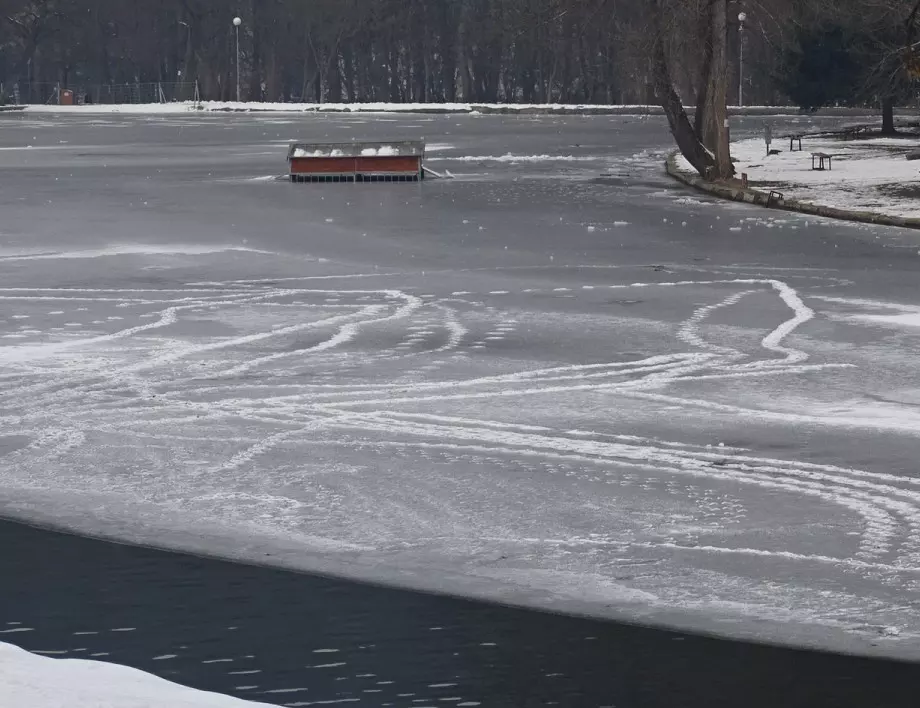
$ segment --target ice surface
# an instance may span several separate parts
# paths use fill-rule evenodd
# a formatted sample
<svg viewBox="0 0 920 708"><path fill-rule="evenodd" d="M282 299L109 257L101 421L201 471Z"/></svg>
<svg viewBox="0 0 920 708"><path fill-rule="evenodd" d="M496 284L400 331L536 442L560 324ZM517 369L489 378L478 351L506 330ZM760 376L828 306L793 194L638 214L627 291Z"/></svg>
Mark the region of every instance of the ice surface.
<svg viewBox="0 0 920 708"><path fill-rule="evenodd" d="M665 122L555 117L519 120L474 116L373 118L194 115L190 117L112 118L111 147L91 155L42 150L0 152L6 258L0 263L0 511L81 531L293 567L608 617L625 617L852 651L912 653L920 635L920 491L915 465L919 424L915 328L870 319L911 314L917 307L917 252L886 248L911 234L838 225L806 228L807 219L730 204L674 204L679 192L660 172L668 138ZM238 178L284 168L284 147L303 133L341 142L358 124L369 140L425 134L462 155L549 156L547 160L488 162L453 183L306 187ZM100 130L86 119L26 114L7 126L6 141L80 144ZM597 181L602 163L614 175ZM226 150L213 151L215 130Z"/></svg>
<svg viewBox="0 0 920 708"><path fill-rule="evenodd" d="M0 702L9 708L248 708L267 705L187 688L131 668L92 661L72 659L55 659L36 655L0 642Z"/></svg>

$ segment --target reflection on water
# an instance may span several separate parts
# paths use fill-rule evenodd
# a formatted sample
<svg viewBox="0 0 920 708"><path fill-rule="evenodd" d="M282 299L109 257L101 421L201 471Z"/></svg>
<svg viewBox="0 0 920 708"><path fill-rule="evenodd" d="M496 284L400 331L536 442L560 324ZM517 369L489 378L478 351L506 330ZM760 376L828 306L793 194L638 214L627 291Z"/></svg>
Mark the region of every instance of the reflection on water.
<svg viewBox="0 0 920 708"><path fill-rule="evenodd" d="M180 683L285 706L342 705L415 708L454 706L678 707L753 706L788 708L916 706L920 667L775 649L451 599L101 542L0 522L0 640L49 656L99 659L133 666Z"/></svg>

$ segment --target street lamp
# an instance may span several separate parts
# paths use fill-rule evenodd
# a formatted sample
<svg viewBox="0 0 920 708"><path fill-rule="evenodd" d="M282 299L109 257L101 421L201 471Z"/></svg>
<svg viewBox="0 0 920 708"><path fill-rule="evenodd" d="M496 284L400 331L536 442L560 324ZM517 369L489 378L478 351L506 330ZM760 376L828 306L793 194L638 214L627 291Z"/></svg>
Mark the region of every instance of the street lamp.
<svg viewBox="0 0 920 708"><path fill-rule="evenodd" d="M241 102L240 66L240 49L239 30L243 20L239 17L234 17L233 24L236 29L236 98L237 102Z"/></svg>
<svg viewBox="0 0 920 708"><path fill-rule="evenodd" d="M739 29L739 74L738 103L739 107L743 107L743 91L744 71L743 67L744 57L744 35L745 23L747 16L745 12L738 13Z"/></svg>

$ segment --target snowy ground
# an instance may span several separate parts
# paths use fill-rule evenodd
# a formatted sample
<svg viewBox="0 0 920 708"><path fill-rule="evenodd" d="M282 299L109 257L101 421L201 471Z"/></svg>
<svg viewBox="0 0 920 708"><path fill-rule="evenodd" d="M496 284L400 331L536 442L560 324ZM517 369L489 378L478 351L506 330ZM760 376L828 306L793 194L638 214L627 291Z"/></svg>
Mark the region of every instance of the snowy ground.
<svg viewBox="0 0 920 708"><path fill-rule="evenodd" d="M837 139L805 137L803 141L803 151L788 152L788 141L777 140L772 147L784 150L779 155L765 156L765 145L763 139L749 139L732 144L732 154L738 161L736 166L739 173L747 173L752 184L782 191L786 198L826 206L903 217L920 218L920 169L917 162L905 160L905 154L920 145L917 137L885 138L845 141ZM832 170L816 171L811 169L811 152L821 152L833 155Z"/></svg>
<svg viewBox="0 0 920 708"><path fill-rule="evenodd" d="M455 103L297 103L210 101L194 102L188 101L159 104L96 104L73 106L63 106L51 104L26 106L26 111L33 113L49 113L77 115L98 114L135 114L139 115L176 114L196 112L316 113L348 113L437 114L490 113L525 114L538 113L573 114L588 113L614 115L663 115L659 105L561 104ZM801 110L793 106L736 106L728 108L733 115L760 116L798 116ZM822 109L824 115L854 115L854 109ZM898 114L916 114L913 110L905 109Z"/></svg>
<svg viewBox="0 0 920 708"><path fill-rule="evenodd" d="M625 118L424 116L74 118L25 114L4 122L0 138L3 249L0 256L0 508L10 514L120 538L600 616L640 618L711 631L848 650L918 656L920 583L920 478L915 470L920 418L916 235L791 216L698 198L673 188L659 167L670 145L663 121ZM408 139L422 136L435 146L430 165L455 171L458 179L413 185L298 185L277 181L289 140Z"/></svg>
<svg viewBox="0 0 920 708"><path fill-rule="evenodd" d="M52 659L31 654L0 641L0 695L5 708L256 708L259 704L212 693L207 693L179 686L134 669L99 662L71 659Z"/></svg>
<svg viewBox="0 0 920 708"><path fill-rule="evenodd" d="M572 113L586 112L631 113L647 113L651 111L661 111L659 107L644 105L627 105L521 104L426 103L297 103L204 101L200 102L181 102L157 104L97 104L76 106L44 105L29 105L25 110L30 113L81 114L134 114L147 115L178 114L200 112L314 113L377 113L410 114L422 113L433 114L471 113L479 111L516 113L543 112Z"/></svg>

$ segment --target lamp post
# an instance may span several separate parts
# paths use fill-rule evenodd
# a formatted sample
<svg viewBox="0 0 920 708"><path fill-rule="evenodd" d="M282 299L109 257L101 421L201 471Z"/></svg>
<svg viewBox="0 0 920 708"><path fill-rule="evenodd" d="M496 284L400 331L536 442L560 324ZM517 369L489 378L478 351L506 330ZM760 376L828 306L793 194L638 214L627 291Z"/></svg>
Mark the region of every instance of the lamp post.
<svg viewBox="0 0 920 708"><path fill-rule="evenodd" d="M237 102L241 102L240 66L240 46L239 33L242 20L240 17L234 17L233 24L236 29L236 98Z"/></svg>
<svg viewBox="0 0 920 708"><path fill-rule="evenodd" d="M738 13L739 29L739 75L738 98L738 103L739 107L743 107L743 92L744 70L744 37L745 23L747 16L745 12Z"/></svg>

